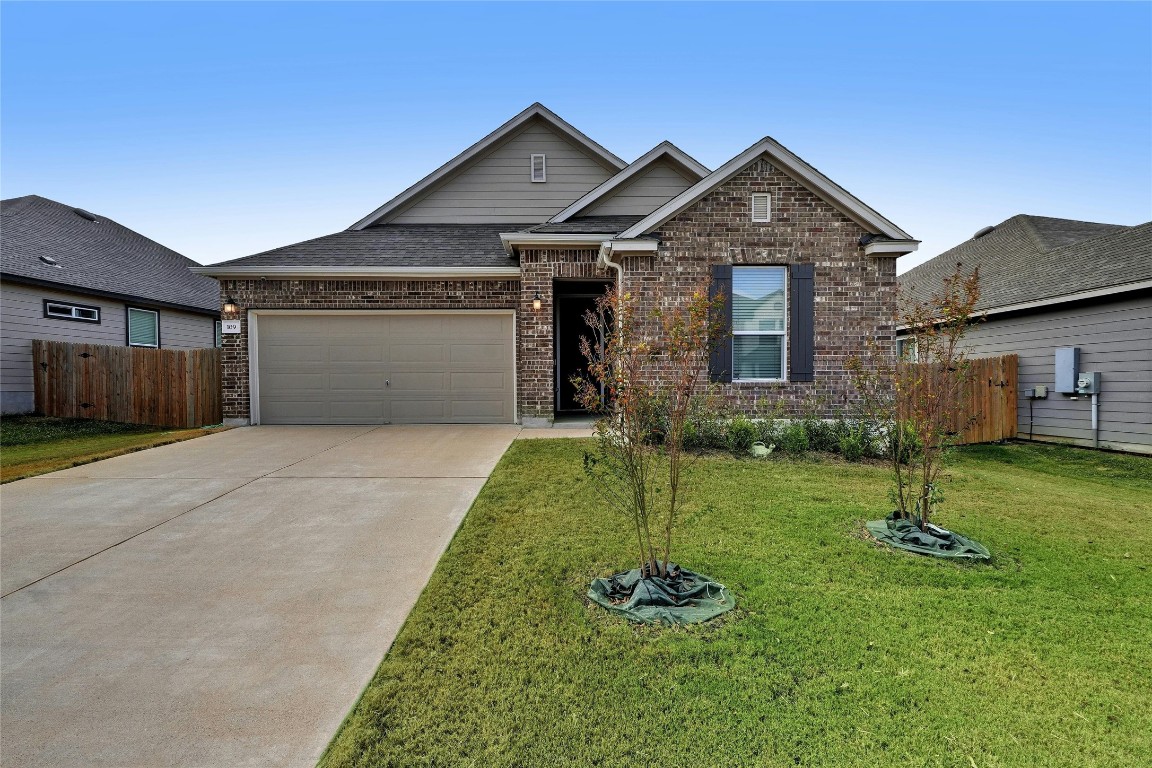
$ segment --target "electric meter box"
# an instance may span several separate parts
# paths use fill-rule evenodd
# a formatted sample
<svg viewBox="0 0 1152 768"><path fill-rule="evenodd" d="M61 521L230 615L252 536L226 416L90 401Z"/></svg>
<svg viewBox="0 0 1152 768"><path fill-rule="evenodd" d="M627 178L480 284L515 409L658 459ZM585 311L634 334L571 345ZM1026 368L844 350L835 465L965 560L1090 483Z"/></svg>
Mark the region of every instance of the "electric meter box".
<svg viewBox="0 0 1152 768"><path fill-rule="evenodd" d="M1062 347L1055 349L1055 391L1064 394L1077 394L1077 376L1079 369L1079 347Z"/></svg>
<svg viewBox="0 0 1152 768"><path fill-rule="evenodd" d="M1099 393L1101 376L1099 372L1080 372L1077 377L1077 385L1076 392L1079 394L1095 394Z"/></svg>

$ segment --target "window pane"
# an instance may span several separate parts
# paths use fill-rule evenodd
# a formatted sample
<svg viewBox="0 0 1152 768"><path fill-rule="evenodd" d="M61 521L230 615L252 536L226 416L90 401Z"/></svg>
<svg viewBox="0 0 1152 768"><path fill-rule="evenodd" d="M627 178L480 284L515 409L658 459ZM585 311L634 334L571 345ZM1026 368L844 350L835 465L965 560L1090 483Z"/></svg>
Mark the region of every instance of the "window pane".
<svg viewBox="0 0 1152 768"><path fill-rule="evenodd" d="M84 319L90 319L94 320L99 316L96 310L81 308L76 308L75 311L77 317Z"/></svg>
<svg viewBox="0 0 1152 768"><path fill-rule="evenodd" d="M783 336L758 336L738 335L733 337L733 371L735 379L783 379L782 357Z"/></svg>
<svg viewBox="0 0 1152 768"><path fill-rule="evenodd" d="M148 311L129 309L129 343L133 346L158 346L157 339L157 332L158 314Z"/></svg>
<svg viewBox="0 0 1152 768"><path fill-rule="evenodd" d="M784 291L785 267L737 267L733 269L732 309L733 331L785 331L785 300Z"/></svg>

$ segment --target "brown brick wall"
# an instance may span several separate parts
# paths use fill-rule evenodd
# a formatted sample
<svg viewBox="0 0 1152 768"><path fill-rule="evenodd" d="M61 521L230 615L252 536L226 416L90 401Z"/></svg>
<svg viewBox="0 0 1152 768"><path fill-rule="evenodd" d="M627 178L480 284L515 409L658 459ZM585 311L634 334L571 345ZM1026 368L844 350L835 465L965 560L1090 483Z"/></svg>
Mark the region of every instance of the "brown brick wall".
<svg viewBox="0 0 1152 768"><path fill-rule="evenodd" d="M661 244L651 269L626 269L625 288L650 303L658 296L681 297L709 276L711 264L760 265L814 264L815 276L815 375L813 383L736 383L721 385L728 402L751 413L781 401L788 413L798 414L811 402L823 416L831 416L854 399L846 364L850 355L863 351L866 339L877 338L888 350L894 346L891 322L896 300L895 257L867 257L857 242L866 230L764 160L760 160L662 227L659 233ZM752 223L750 210L751 194L765 191L772 195L772 222Z"/></svg>

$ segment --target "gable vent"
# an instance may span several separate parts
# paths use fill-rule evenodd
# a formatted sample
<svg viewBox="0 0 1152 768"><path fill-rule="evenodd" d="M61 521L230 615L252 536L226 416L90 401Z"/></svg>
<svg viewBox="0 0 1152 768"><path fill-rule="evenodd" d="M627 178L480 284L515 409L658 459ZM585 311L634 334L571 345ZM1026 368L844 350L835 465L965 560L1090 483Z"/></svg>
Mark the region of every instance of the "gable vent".
<svg viewBox="0 0 1152 768"><path fill-rule="evenodd" d="M752 214L751 218L753 222L770 222L770 194L766 193L758 193L752 195Z"/></svg>
<svg viewBox="0 0 1152 768"><path fill-rule="evenodd" d="M531 182L546 182L546 158L545 154L531 154Z"/></svg>

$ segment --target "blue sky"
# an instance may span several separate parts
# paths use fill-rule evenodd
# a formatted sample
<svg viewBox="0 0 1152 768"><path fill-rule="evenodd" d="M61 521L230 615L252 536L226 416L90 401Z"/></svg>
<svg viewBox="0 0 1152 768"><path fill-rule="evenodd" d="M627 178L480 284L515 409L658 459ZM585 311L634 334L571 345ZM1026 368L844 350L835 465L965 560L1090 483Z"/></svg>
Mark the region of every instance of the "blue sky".
<svg viewBox="0 0 1152 768"><path fill-rule="evenodd" d="M921 240L921 260L953 246L980 228L1020 212L1135 225L1152 217L1152 3L637 4L4 3L0 4L2 55L0 78L0 191L5 198L34 193L107 215L203 263L220 261L343 229L533 102L540 101L628 161L666 138L713 168L765 135L771 135Z"/></svg>

